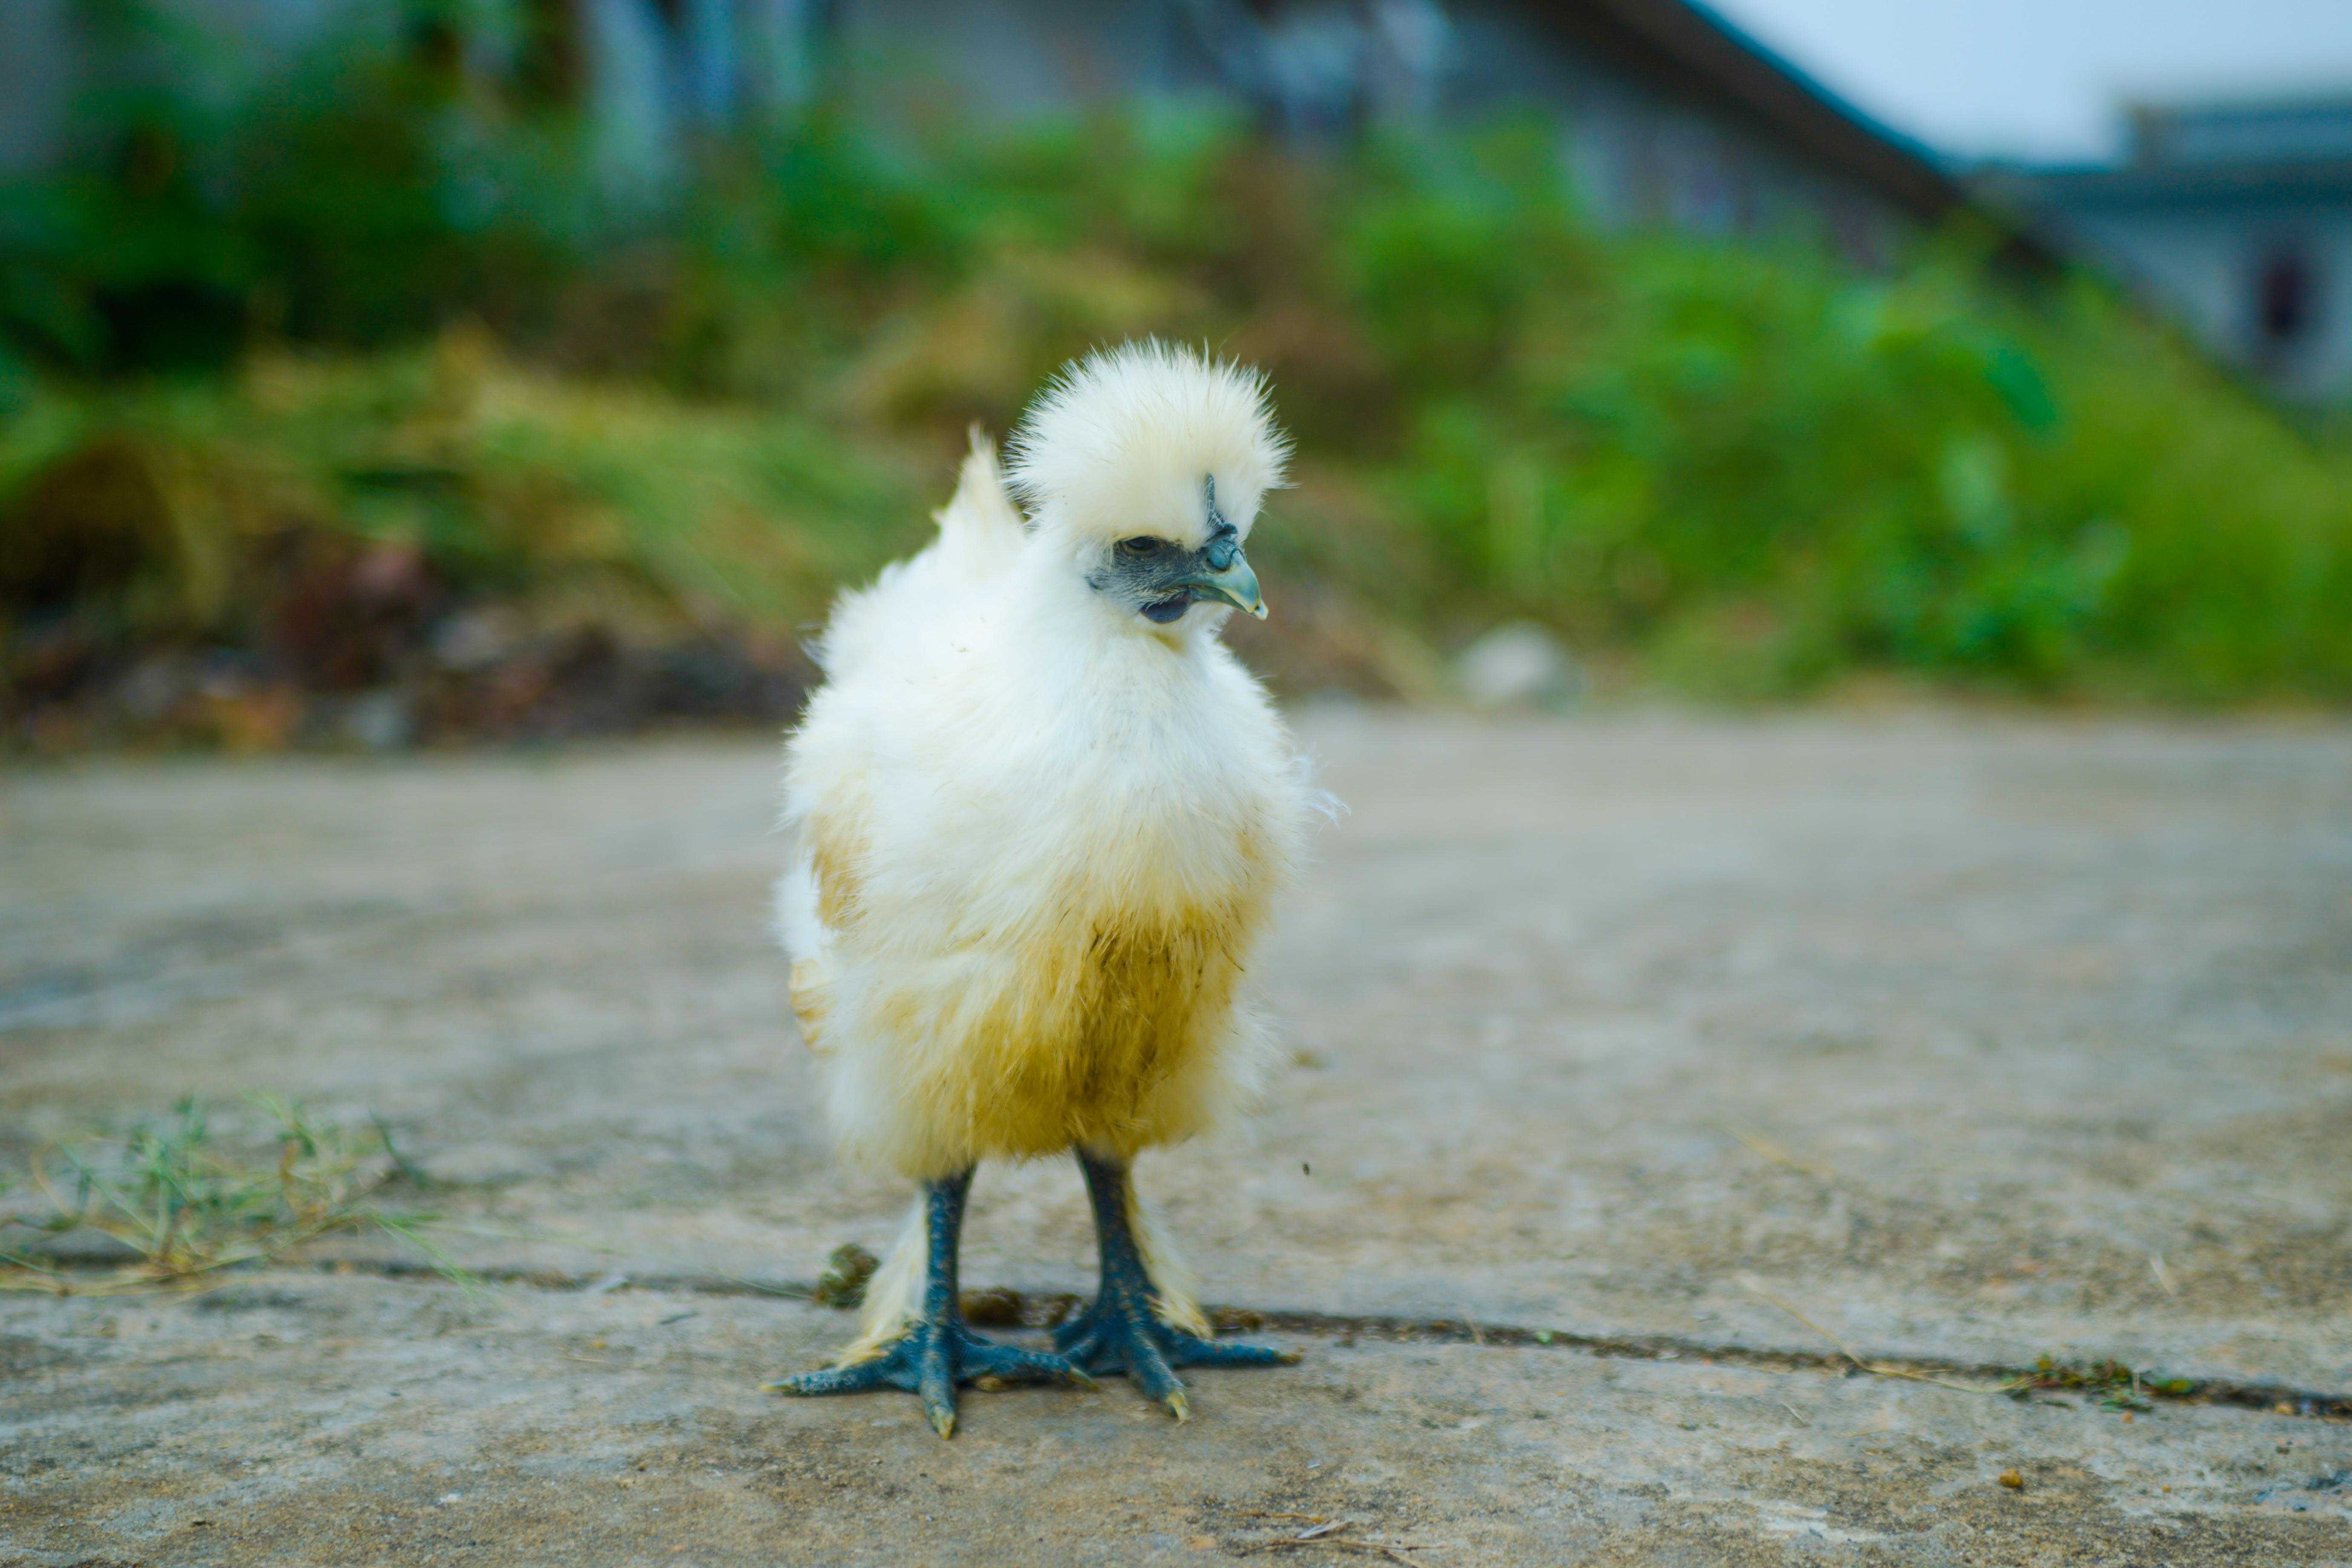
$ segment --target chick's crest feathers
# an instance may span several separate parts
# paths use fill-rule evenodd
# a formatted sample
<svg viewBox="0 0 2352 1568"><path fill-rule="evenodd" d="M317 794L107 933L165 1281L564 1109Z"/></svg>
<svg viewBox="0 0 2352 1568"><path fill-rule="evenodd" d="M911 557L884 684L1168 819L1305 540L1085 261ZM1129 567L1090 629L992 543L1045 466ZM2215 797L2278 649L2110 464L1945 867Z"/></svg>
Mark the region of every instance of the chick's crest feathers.
<svg viewBox="0 0 2352 1568"><path fill-rule="evenodd" d="M1198 540L1204 481L1212 481L1218 511L1245 538L1265 492L1283 485L1289 444L1273 424L1265 378L1254 370L1151 339L1097 352L1066 368L1033 405L1010 441L1012 486L1030 506L1033 526L1080 544L1139 533Z"/></svg>

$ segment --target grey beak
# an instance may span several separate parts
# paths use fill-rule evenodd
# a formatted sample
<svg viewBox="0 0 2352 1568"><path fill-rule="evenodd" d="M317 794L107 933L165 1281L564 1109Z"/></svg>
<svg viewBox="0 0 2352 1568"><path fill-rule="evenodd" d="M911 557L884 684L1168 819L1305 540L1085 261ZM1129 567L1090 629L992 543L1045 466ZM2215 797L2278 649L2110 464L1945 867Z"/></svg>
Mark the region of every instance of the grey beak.
<svg viewBox="0 0 2352 1568"><path fill-rule="evenodd" d="M1261 596L1257 577L1237 547L1232 549L1228 563L1220 569L1212 563L1209 570L1182 578L1180 584L1192 590L1198 596L1228 604L1263 620L1267 613Z"/></svg>

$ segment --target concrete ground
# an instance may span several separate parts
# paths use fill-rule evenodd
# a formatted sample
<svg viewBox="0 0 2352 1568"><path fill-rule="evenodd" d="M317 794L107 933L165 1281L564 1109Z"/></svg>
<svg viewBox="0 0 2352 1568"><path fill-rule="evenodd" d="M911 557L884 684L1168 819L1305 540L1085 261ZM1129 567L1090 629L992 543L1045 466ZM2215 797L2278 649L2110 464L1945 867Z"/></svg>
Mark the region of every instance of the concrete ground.
<svg viewBox="0 0 2352 1568"><path fill-rule="evenodd" d="M379 1113L431 1180L442 1241L496 1284L470 1293L424 1275L388 1240L352 1239L195 1298L0 1295L0 1564L1203 1563L1252 1555L1427 1563L2352 1563L2352 728L1895 716L1496 721L1331 710L1300 724L1351 814L1333 826L1262 968L1296 1056L1252 1132L1149 1158L1141 1168L1218 1302L1273 1314L1265 1333L1307 1352L1296 1369L1194 1374L1192 1422L1180 1428L1126 1386L966 1393L961 1431L943 1445L905 1395L787 1402L755 1385L821 1361L849 1320L760 1284L807 1285L839 1242L886 1243L905 1194L831 1163L764 931L772 748L702 742L526 758L99 763L0 776L0 1159L17 1167L38 1141L269 1088L348 1123ZM1088 1227L1075 1171L1058 1163L982 1173L964 1279L1042 1301L1090 1285ZM2115 1408L2095 1391L1979 1392L2044 1356L2195 1380L2211 1396ZM1830 1335L1864 1358L1941 1382L1841 1367Z"/></svg>

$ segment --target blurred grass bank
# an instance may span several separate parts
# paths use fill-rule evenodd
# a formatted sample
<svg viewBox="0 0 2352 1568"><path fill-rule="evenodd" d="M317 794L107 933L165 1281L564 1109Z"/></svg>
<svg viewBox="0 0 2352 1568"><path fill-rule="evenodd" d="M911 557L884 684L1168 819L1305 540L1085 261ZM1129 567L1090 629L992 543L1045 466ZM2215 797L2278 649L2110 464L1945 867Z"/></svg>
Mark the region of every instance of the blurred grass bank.
<svg viewBox="0 0 2352 1568"><path fill-rule="evenodd" d="M1245 636L1248 656L1288 690L1441 696L1452 656L1498 623L1542 625L1609 690L1777 699L1882 679L2040 699L2340 704L2352 697L2352 438L2341 420L2289 419L2088 279L2004 274L1990 233L1931 236L1889 271L1858 274L1800 231L1763 246L1600 231L1581 220L1545 135L1518 129L1292 158L1210 115L1146 112L991 134L868 139L827 116L703 152L658 194L599 195L564 124L440 98L378 66L289 87L250 111L144 106L106 152L0 199L0 745L40 752L112 743L386 745L782 717L814 674L798 647L835 591L921 541L971 421L1003 433L1044 375L1091 344L1144 332L1187 339L1265 367L1301 459L1253 543L1276 615Z"/></svg>

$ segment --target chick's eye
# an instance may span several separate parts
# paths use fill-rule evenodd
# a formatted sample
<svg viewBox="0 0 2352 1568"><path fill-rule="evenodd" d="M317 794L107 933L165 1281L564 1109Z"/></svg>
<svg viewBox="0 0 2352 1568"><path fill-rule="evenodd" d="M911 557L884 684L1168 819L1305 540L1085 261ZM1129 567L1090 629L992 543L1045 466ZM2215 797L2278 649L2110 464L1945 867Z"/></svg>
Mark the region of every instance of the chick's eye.
<svg viewBox="0 0 2352 1568"><path fill-rule="evenodd" d="M1149 536L1138 536L1118 542L1118 548L1122 553L1132 555L1150 555L1158 552L1162 547L1164 542L1157 538Z"/></svg>

